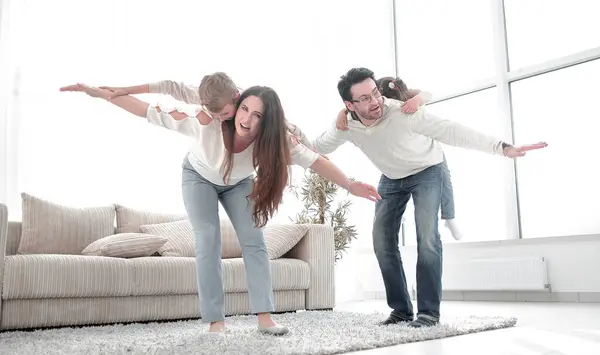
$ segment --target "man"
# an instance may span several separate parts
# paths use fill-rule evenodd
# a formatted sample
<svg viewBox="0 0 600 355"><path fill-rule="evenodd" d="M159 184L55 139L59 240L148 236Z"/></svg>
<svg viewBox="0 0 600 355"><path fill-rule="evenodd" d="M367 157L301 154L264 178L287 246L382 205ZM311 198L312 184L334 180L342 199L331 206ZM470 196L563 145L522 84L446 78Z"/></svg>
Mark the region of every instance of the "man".
<svg viewBox="0 0 600 355"><path fill-rule="evenodd" d="M426 112L422 107L412 114L402 113L402 102L383 97L377 87L373 72L365 68L352 68L338 82L338 90L348 110L348 131L339 130L333 126L313 141L314 149L321 154L329 154L347 141L356 145L382 173L378 188L382 199L376 203L373 230L373 245L385 286L388 305L392 310L391 315L381 324L385 325L406 322L412 327L434 326L439 322L442 287L442 246L438 229L438 213L441 201L443 152L440 143L512 158L523 156L526 151L547 147L546 143L517 147L454 122L442 119ZM417 292L418 314L415 320L399 250L398 235L402 216L411 195L414 201L418 256L417 263Z"/></svg>

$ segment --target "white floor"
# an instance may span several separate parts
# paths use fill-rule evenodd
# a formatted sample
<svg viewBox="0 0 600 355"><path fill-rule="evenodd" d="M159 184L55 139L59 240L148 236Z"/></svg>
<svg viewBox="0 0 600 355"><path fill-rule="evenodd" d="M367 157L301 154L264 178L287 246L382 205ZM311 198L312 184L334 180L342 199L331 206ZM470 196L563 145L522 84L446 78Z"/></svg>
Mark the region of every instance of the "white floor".
<svg viewBox="0 0 600 355"><path fill-rule="evenodd" d="M352 354L371 355L396 354L409 355L457 355L554 355L571 354L575 355L600 354L600 303L539 303L505 302L442 302L442 316L485 315L518 316L517 326L511 328L472 334L424 342L414 343L357 352ZM376 311L388 313L389 309L385 300L368 300L370 301L351 302L339 304L335 309L368 313Z"/></svg>

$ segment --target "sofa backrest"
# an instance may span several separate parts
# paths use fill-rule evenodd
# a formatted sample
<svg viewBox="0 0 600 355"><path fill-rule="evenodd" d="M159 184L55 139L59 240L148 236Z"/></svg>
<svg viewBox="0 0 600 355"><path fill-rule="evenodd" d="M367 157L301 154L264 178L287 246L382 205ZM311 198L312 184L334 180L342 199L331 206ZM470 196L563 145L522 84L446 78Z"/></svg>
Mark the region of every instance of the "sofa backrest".
<svg viewBox="0 0 600 355"><path fill-rule="evenodd" d="M19 246L21 233L21 222L12 221L8 221L7 239L6 250L6 255L16 255Z"/></svg>

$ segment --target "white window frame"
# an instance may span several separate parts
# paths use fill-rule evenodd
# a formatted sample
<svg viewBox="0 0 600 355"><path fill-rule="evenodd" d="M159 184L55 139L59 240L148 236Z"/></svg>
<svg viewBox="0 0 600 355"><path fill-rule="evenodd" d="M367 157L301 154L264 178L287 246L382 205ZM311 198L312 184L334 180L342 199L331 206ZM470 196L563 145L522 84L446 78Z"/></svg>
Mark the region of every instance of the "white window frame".
<svg viewBox="0 0 600 355"><path fill-rule="evenodd" d="M594 60L600 59L600 47L593 48L516 70L510 70L506 25L506 20L504 8L504 0L492 0L493 36L496 67L495 77L482 81L440 96L434 96L430 104L437 103L496 87L501 111L501 118L506 122L503 136L511 138L514 144L514 126L513 107L510 83ZM519 185L516 161L512 161L512 168L506 177L511 182L507 186L506 195L515 197L506 206L509 235L516 237L511 239L523 239L521 224L521 217L519 195ZM399 25L397 21L397 10L399 5L397 0L393 0L393 23L396 76L398 76L399 60L398 41L396 34ZM402 245L406 245L405 240L404 227L401 231Z"/></svg>

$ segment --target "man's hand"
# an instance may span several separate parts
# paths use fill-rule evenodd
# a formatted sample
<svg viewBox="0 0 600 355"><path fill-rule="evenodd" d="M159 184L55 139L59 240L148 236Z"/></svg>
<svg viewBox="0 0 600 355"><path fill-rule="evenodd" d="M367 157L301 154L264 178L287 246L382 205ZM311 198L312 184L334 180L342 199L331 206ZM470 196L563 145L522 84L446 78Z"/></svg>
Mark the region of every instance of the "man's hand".
<svg viewBox="0 0 600 355"><path fill-rule="evenodd" d="M348 191L352 194L358 197L362 197L368 199L372 201L376 201L381 200L381 196L377 193L377 189L373 186L361 182L355 181L350 184Z"/></svg>
<svg viewBox="0 0 600 355"><path fill-rule="evenodd" d="M423 104L421 97L417 95L408 100L403 103L401 107L401 111L405 113L413 113L417 111L419 107Z"/></svg>
<svg viewBox="0 0 600 355"><path fill-rule="evenodd" d="M546 147L549 145L545 142L540 142L528 145L518 146L506 146L503 150L505 156L511 158L516 158L525 156L527 151L538 150Z"/></svg>
<svg viewBox="0 0 600 355"><path fill-rule="evenodd" d="M128 88L120 87L101 86L98 88L111 91L111 96L109 100L119 96L124 96L132 94L126 89Z"/></svg>
<svg viewBox="0 0 600 355"><path fill-rule="evenodd" d="M336 128L340 130L348 130L347 119L347 111L348 110L344 109L340 111L336 120Z"/></svg>

